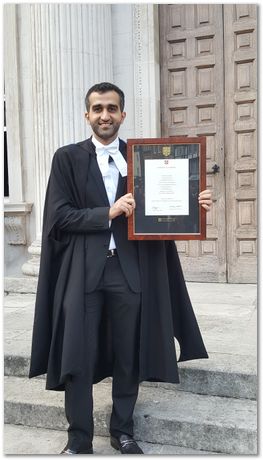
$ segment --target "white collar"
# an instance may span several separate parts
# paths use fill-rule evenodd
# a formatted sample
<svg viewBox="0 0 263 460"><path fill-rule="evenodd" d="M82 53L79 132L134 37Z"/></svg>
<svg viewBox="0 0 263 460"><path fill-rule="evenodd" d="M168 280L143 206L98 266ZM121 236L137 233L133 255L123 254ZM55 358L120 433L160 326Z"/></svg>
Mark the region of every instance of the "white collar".
<svg viewBox="0 0 263 460"><path fill-rule="evenodd" d="M96 150L97 158L98 163L103 176L106 176L109 172L109 164L108 162L109 154L114 155L114 161L115 165L119 171L122 176L123 177L127 176L127 163L123 156L119 150L119 139L118 137L111 143L107 145L102 144L92 135L92 141L95 146Z"/></svg>
<svg viewBox="0 0 263 460"><path fill-rule="evenodd" d="M105 145L100 142L96 139L94 135L93 134L91 141L92 139L92 143L95 145L96 149L102 149L106 150L113 147L117 149L115 150L119 150L119 137L117 136L112 143Z"/></svg>

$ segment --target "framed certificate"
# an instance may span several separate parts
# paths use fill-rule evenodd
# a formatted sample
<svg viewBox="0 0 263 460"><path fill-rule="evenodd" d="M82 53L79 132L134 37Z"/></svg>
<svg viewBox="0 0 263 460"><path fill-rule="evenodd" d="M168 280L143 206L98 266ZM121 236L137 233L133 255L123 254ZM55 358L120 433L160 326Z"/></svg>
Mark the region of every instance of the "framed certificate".
<svg viewBox="0 0 263 460"><path fill-rule="evenodd" d="M135 199L136 205L133 215L128 218L128 239L133 240L158 240L162 239L183 240L206 239L206 211L199 205L198 198L199 193L206 188L206 137L202 137L180 137L137 139L128 139L127 144L128 150L127 154L128 172L128 192L132 193Z"/></svg>

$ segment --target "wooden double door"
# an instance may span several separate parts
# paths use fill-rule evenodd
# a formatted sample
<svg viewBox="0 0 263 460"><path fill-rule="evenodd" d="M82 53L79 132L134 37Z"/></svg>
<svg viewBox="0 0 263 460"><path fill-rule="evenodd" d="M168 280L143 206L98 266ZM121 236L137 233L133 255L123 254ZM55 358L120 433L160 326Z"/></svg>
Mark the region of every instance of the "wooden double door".
<svg viewBox="0 0 263 460"><path fill-rule="evenodd" d="M252 4L173 4L159 5L160 39L161 96L161 114L162 136L207 136L207 187L213 191L213 209L207 216L207 239L203 241L179 241L177 244L186 279L195 281L255 283L257 279L257 239L256 220L257 216L256 197L257 188L256 159L257 137L257 70L256 66L257 6Z"/></svg>

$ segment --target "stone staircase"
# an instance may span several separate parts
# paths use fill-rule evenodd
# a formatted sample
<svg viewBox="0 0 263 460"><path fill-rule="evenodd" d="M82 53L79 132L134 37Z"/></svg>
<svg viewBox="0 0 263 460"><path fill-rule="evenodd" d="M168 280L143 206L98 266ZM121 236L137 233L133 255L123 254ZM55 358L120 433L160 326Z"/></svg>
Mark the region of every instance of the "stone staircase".
<svg viewBox="0 0 263 460"><path fill-rule="evenodd" d="M180 363L181 385L142 382L134 415L135 427L135 437L140 443L146 454L214 454L219 453L234 455L257 454L257 381L255 367L250 356L238 356L220 353L209 353L211 359ZM25 347L21 347L21 335L14 336L12 341L10 334L5 349L5 378L4 382L5 402L6 446L5 453L16 454L58 453L66 442L66 431L67 425L64 413L64 392L45 391L45 381L42 377L29 380L28 375L30 339ZM110 446L108 440L108 426L111 408L111 379L107 379L94 386L95 454L111 455L116 453ZM19 310L14 307L9 309L9 321L12 316L18 320ZM24 317L33 311L29 303L24 313ZM15 437L16 441L12 449L8 440Z"/></svg>

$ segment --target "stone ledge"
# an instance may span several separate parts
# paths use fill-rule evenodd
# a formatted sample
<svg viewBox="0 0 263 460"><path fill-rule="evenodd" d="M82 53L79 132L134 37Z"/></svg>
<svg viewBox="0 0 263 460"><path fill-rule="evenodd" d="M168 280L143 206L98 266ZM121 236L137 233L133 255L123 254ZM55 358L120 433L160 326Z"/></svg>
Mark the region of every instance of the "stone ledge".
<svg viewBox="0 0 263 460"><path fill-rule="evenodd" d="M4 280L4 291L7 293L17 293L26 294L31 293L36 294L37 289L38 277L30 276L26 276L22 277L5 277Z"/></svg>
<svg viewBox="0 0 263 460"><path fill-rule="evenodd" d="M5 216L21 214L26 214L30 213L32 209L33 203L23 202L13 202L5 201L4 204L4 214Z"/></svg>

